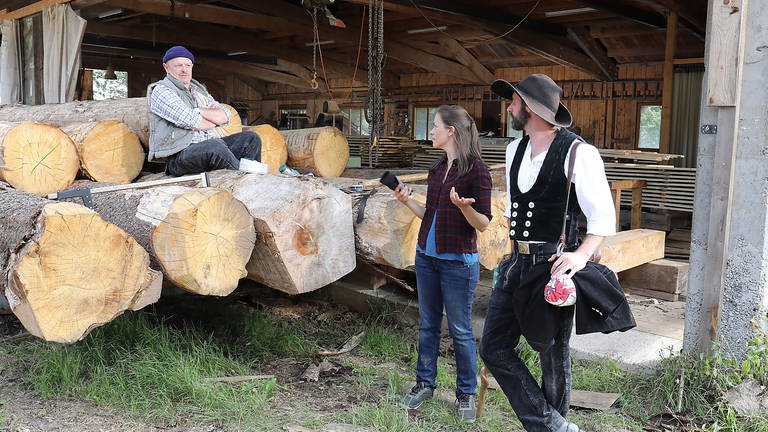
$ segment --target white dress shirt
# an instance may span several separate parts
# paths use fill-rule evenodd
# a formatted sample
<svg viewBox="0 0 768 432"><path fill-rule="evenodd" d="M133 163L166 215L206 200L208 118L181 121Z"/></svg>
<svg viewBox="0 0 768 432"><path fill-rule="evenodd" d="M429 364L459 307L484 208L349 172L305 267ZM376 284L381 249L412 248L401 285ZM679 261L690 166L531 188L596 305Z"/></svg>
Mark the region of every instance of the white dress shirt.
<svg viewBox="0 0 768 432"><path fill-rule="evenodd" d="M578 148L574 165L573 180L579 205L587 220L587 233L600 236L609 236L615 234L616 218L612 195L606 178L603 161L596 147L592 145L582 142ZM544 151L531 159L531 146L527 145L518 174L517 185L521 192L525 193L532 188L537 178L548 151ZM507 190L510 190L509 183L511 166L519 144L523 138L512 140L506 149L506 172ZM504 216L510 218L511 199L508 193L507 198L507 204ZM571 152L570 148L563 166L564 174L567 179L568 171L568 161Z"/></svg>

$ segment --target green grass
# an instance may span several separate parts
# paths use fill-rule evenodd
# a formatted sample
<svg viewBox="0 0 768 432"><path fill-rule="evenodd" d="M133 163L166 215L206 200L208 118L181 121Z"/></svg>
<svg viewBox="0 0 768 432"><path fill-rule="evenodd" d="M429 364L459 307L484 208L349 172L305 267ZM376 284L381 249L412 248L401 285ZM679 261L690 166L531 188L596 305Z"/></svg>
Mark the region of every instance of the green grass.
<svg viewBox="0 0 768 432"><path fill-rule="evenodd" d="M64 346L35 340L18 343L16 356L27 363L26 383L44 398L76 398L126 411L140 419L189 419L251 430L278 431L286 424L298 424L318 429L331 420L365 426L376 431L523 431L501 390L487 392L485 412L475 425L459 423L453 412L453 389L456 381L453 359L440 356L437 380L440 395L422 406L423 418L410 418L398 405L412 383L416 358L417 329L403 327L396 319L398 311L379 309L367 317L352 316L343 321L320 322L309 316L294 318L221 302L203 302L203 306L169 315L130 312L98 329L76 345ZM768 417L740 418L722 401L723 392L749 378L768 385L768 343L763 335L751 343L746 357L742 362L716 357L677 355L663 361L651 376L622 372L612 361L574 362L574 389L620 393L616 411L606 412L572 410L569 417L586 431L641 431L643 422L656 414L681 412L695 421L699 429L708 432L768 432ZM287 357L302 366L318 360L317 349L337 347L362 330L365 337L352 355L329 358L343 365L343 375L329 382L295 385L295 376L281 386L274 380L260 380L234 384L212 382L205 378L270 372L270 362ZM300 393L318 390L331 383L353 399L342 410L327 412L301 400ZM523 341L517 351L536 377L540 376L537 354ZM681 371L684 375L683 399L679 399ZM0 400L0 425L5 417ZM315 403L323 403L322 392Z"/></svg>

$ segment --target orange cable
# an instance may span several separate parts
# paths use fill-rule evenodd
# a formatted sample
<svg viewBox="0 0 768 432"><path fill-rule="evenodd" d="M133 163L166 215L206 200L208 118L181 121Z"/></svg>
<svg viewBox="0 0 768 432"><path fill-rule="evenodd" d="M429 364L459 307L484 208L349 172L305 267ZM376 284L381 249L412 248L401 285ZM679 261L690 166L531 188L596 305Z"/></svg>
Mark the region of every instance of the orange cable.
<svg viewBox="0 0 768 432"><path fill-rule="evenodd" d="M361 22L358 49L355 67L353 73L352 80L350 84L350 90L342 101L340 105L343 105L350 97L353 92L353 88L355 79L359 64L359 60L362 47L363 30L365 22L365 14L366 6L364 6Z"/></svg>

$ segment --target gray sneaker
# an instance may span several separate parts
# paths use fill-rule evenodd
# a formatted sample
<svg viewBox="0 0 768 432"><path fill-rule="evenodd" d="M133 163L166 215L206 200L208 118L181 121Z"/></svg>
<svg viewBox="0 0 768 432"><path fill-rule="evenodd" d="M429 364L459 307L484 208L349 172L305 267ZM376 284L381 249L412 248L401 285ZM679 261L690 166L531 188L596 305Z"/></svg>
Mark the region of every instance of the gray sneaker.
<svg viewBox="0 0 768 432"><path fill-rule="evenodd" d="M563 424L559 430L559 432L578 432L580 431L579 427L575 424L573 423L567 422Z"/></svg>
<svg viewBox="0 0 768 432"><path fill-rule="evenodd" d="M457 414L464 422L469 423L474 423L476 420L476 408L475 399L474 395L470 394L461 394L457 396Z"/></svg>
<svg viewBox="0 0 768 432"><path fill-rule="evenodd" d="M402 403L402 407L406 409L417 409L427 400L433 398L433 389L427 386L422 382L417 383L405 397Z"/></svg>

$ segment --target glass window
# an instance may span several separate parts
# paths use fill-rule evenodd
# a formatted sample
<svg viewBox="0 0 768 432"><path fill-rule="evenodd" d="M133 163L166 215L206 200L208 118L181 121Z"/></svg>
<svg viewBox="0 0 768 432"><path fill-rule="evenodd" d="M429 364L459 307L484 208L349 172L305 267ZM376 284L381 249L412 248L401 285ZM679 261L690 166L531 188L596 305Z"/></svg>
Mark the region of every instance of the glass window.
<svg viewBox="0 0 768 432"><path fill-rule="evenodd" d="M100 100L120 98L126 98L128 89L128 76L127 72L121 71L114 71L116 78L106 79L106 70L94 69L92 82L93 84L93 100Z"/></svg>
<svg viewBox="0 0 768 432"><path fill-rule="evenodd" d="M661 126L661 106L657 105L642 105L640 108L640 113L638 145L638 149L659 149Z"/></svg>
<svg viewBox="0 0 768 432"><path fill-rule="evenodd" d="M349 135L370 135L370 130L369 123L366 121L363 108L356 107L342 109L345 118L349 119L345 126L345 132Z"/></svg>
<svg viewBox="0 0 768 432"><path fill-rule="evenodd" d="M20 19L20 38L21 76L22 82L21 97L24 104L31 105L35 105L44 103L44 98L42 72L43 68L42 13L36 13L36 14Z"/></svg>
<svg viewBox="0 0 768 432"><path fill-rule="evenodd" d="M437 109L437 107L418 107L414 109L414 139L419 140L429 140L429 131L432 129Z"/></svg>

